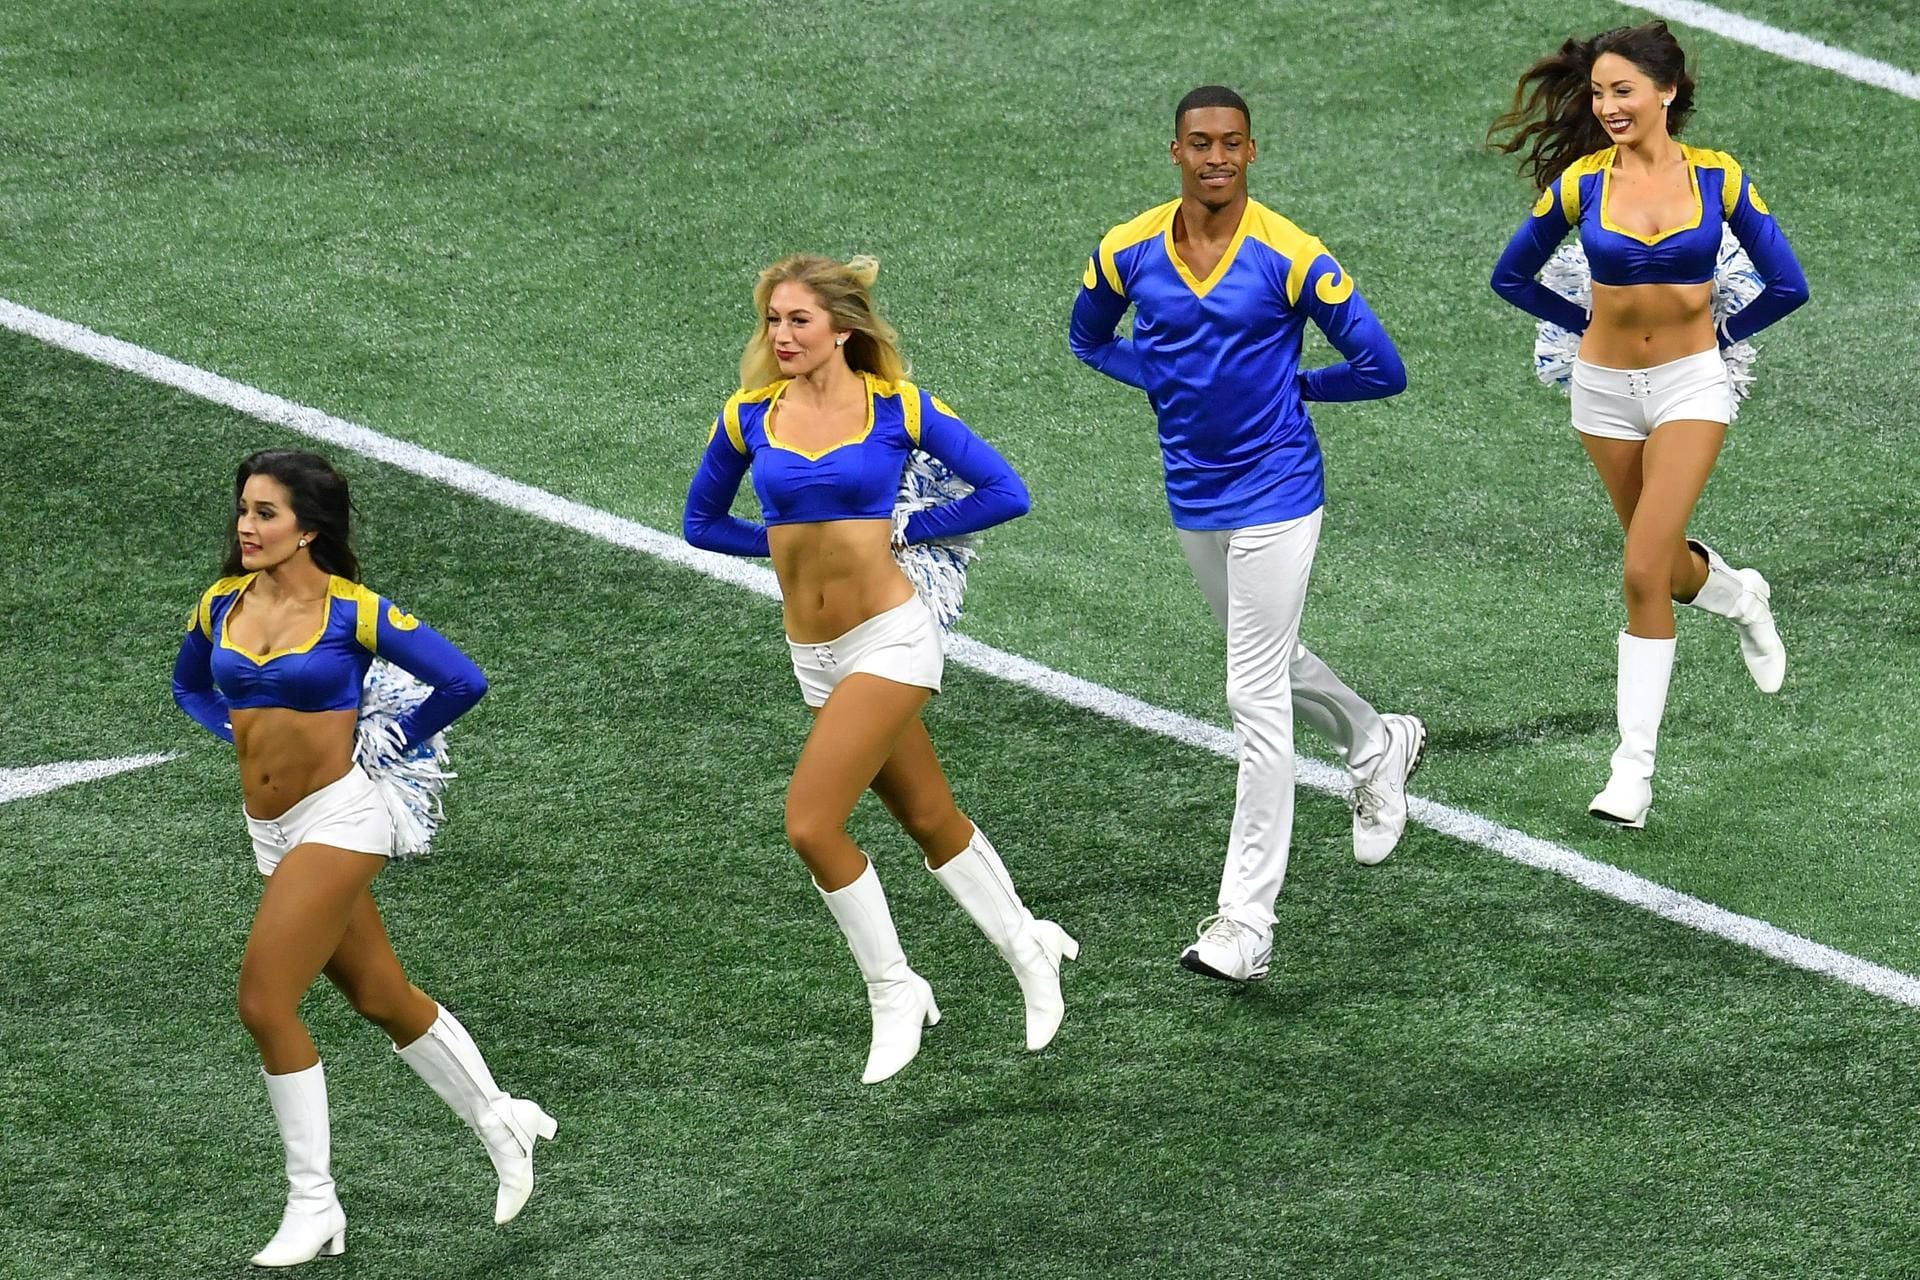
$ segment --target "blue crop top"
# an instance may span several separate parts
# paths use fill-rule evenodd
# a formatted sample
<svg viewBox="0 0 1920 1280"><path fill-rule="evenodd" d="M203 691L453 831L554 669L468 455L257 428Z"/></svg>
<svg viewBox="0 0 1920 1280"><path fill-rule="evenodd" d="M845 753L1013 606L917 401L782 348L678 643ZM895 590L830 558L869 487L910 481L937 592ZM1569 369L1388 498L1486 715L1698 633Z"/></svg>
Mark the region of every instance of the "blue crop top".
<svg viewBox="0 0 1920 1280"><path fill-rule="evenodd" d="M307 712L357 709L366 672L377 655L433 686L434 691L401 721L403 751L439 732L476 703L488 688L485 676L469 658L437 632L362 585L331 576L322 625L312 638L296 647L262 655L243 649L228 638L224 623L257 574L221 578L205 592L193 611L176 661L173 682L175 700L195 721L231 743L230 710L278 707Z"/></svg>
<svg viewBox="0 0 1920 1280"><path fill-rule="evenodd" d="M940 399L907 381L889 382L866 372L867 420L860 434L824 450L806 451L782 442L768 429L768 421L790 379L733 395L716 421L686 501L682 533L691 545L736 556L769 555L767 527L780 524L891 518L910 451L919 448L942 461L975 490L966 497L912 513L904 531L909 544L973 533L1024 514L1031 507L1027 488L1002 455L974 434ZM749 468L765 522L756 523L731 515L731 504Z"/></svg>
<svg viewBox="0 0 1920 1280"><path fill-rule="evenodd" d="M1806 279L1789 245L1753 184L1730 154L1682 145L1696 202L1692 220L1650 238L1622 229L1608 215L1608 195L1617 148L1611 147L1576 160L1543 191L1528 220L1512 238L1495 267L1491 287L1506 300L1537 317L1577 333L1586 330L1589 315L1578 305L1540 284L1534 277L1570 229L1577 226L1593 282L1604 285L1693 284L1713 280L1724 225L1732 230L1765 282L1765 291L1727 319L1720 332L1723 343L1742 341L1800 306L1810 296Z"/></svg>

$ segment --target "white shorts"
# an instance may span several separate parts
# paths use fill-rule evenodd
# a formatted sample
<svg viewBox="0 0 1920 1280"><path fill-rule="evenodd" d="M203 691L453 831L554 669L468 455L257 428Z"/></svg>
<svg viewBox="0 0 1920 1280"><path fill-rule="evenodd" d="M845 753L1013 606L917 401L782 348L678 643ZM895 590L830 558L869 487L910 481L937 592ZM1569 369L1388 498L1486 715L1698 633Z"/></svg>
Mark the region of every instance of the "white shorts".
<svg viewBox="0 0 1920 1280"><path fill-rule="evenodd" d="M911 599L864 622L829 642L805 645L789 640L794 671L807 706L821 708L839 682L852 673L860 672L939 693L944 662L941 634L930 610L917 593Z"/></svg>
<svg viewBox="0 0 1920 1280"><path fill-rule="evenodd" d="M1586 435L1628 440L1645 440L1659 424L1679 420L1702 420L1726 424L1732 420L1734 397L1722 356L1716 348L1646 369L1623 370L1597 366L1576 358L1571 371L1571 413L1574 429Z"/></svg>
<svg viewBox="0 0 1920 1280"><path fill-rule="evenodd" d="M345 776L305 797L277 818L265 820L246 814L260 875L271 876L283 858L299 844L314 843L386 857L391 857L394 833L392 818L369 775L356 763Z"/></svg>

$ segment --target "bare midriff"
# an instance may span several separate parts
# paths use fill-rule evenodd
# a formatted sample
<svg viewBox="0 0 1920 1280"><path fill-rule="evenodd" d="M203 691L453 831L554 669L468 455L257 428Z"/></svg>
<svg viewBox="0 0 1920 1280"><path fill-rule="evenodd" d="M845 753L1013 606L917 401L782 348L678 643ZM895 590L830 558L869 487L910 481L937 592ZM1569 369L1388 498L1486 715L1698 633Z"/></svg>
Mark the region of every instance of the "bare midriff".
<svg viewBox="0 0 1920 1280"><path fill-rule="evenodd" d="M358 711L354 709L306 712L280 707L233 709L231 716L246 812L257 819L276 819L305 798L345 776L352 766Z"/></svg>
<svg viewBox="0 0 1920 1280"><path fill-rule="evenodd" d="M914 590L891 552L892 521L888 519L859 519L777 525L768 530L771 558L782 589L784 625L789 638L800 643L817 644L831 641L862 623L913 598Z"/></svg>
<svg viewBox="0 0 1920 1280"><path fill-rule="evenodd" d="M1692 284L1643 284L1627 286L1592 285L1592 315L1579 349L1580 358L1592 365L1617 369L1646 369L1716 348L1717 343L1711 309L1712 282Z"/></svg>

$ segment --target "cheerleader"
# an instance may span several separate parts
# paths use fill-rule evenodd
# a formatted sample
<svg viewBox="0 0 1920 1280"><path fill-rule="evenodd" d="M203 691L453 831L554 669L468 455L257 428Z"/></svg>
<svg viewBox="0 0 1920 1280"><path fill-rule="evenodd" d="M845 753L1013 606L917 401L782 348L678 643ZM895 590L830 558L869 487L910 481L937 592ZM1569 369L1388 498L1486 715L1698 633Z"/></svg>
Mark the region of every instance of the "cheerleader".
<svg viewBox="0 0 1920 1280"><path fill-rule="evenodd" d="M328 1101L323 1065L297 1007L316 975L324 973L360 1014L384 1029L400 1055L480 1138L499 1176L495 1222L514 1218L532 1192L534 1138L553 1138L557 1125L536 1103L501 1091L471 1037L455 1016L409 982L388 940L369 886L394 851L394 818L355 750L363 682L376 654L433 686L431 694L398 720L396 745L372 736L359 753L378 768L382 754L418 757L432 750L430 739L476 703L488 687L480 669L440 634L362 585L351 545L348 484L325 459L307 451L269 450L250 455L237 470L225 572L194 608L174 669L174 699L194 720L236 747L247 824L264 887L241 963L238 1010L261 1055L266 1086L285 1149L289 1193L279 1230L252 1260L259 1267L284 1267L344 1251L345 1219L330 1172Z"/></svg>
<svg viewBox="0 0 1920 1280"><path fill-rule="evenodd" d="M1644 827L1651 804L1656 742L1675 658L1675 601L1734 621L1746 666L1762 692L1780 689L1787 659L1770 610L1770 585L1754 568L1736 569L1685 530L1734 417L1734 398L1723 353L1806 302L1809 290L1799 264L1748 175L1731 156L1676 141L1693 109L1695 84L1683 51L1662 21L1565 43L1522 75L1512 105L1488 133L1510 135L1497 148L1520 159L1541 193L1528 221L1518 229L1494 268L1492 288L1515 307L1582 336L1571 374L1572 423L1598 471L1625 531L1624 582L1628 626L1618 637L1617 716L1620 739L1608 782L1589 805L1593 816L1628 827ZM1713 314L1714 274L1724 226L1732 231L1765 284L1757 297L1716 325ZM1577 225L1591 274L1591 311L1546 288L1535 277L1561 240Z"/></svg>
<svg viewBox="0 0 1920 1280"><path fill-rule="evenodd" d="M844 829L860 794L871 788L921 849L928 869L977 924L1011 967L1024 996L1027 1049L1037 1051L1050 1043L1063 1017L1059 965L1077 955L1077 943L1054 922L1035 919L1021 900L993 844L957 806L920 714L942 682L943 656L939 625L895 558L908 547L961 537L1022 515L1030 508L1026 486L1004 460L933 395L909 382L894 330L877 316L871 296L876 261L794 255L763 270L753 292L758 319L741 361L741 390L728 400L712 431L686 501L684 535L695 547L742 556L770 556L782 589L783 615L795 675L814 720L788 786L785 831L847 941L868 991L873 1031L863 1083L884 1081L905 1067L940 1014L929 985L906 962L876 870ZM910 453L930 453L973 489L964 497L912 512L896 535L893 515ZM731 516L730 505L750 470L764 524Z"/></svg>

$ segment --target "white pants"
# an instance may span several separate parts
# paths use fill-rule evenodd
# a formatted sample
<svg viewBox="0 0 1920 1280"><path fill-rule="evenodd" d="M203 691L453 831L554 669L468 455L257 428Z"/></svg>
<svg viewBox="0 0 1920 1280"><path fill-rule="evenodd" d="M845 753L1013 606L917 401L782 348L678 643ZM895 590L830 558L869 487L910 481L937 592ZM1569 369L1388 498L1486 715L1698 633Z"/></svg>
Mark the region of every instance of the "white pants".
<svg viewBox="0 0 1920 1280"><path fill-rule="evenodd" d="M1226 531L1177 531L1193 574L1227 635L1227 696L1238 743L1236 806L1218 901L1220 911L1257 928L1272 929L1274 905L1287 869L1294 807L1294 711L1323 735L1356 778L1370 777L1388 744L1382 717L1299 641L1300 622L1322 519L1319 510L1291 521Z"/></svg>

